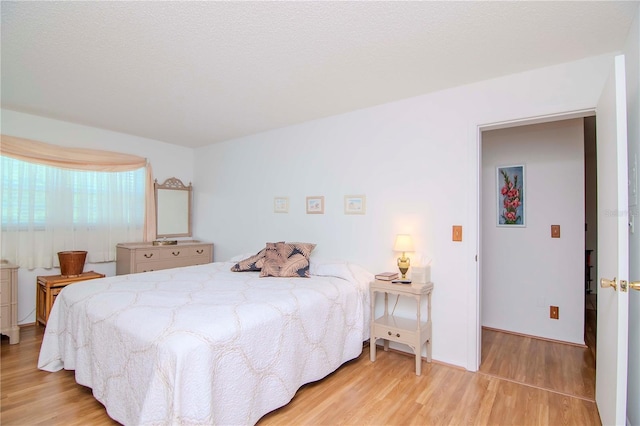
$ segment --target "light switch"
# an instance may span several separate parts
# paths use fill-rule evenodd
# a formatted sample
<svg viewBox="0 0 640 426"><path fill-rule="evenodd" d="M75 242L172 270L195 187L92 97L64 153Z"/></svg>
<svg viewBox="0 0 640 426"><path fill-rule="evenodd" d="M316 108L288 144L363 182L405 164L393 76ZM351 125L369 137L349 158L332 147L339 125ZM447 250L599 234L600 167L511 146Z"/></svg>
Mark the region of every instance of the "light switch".
<svg viewBox="0 0 640 426"><path fill-rule="evenodd" d="M560 238L560 225L551 225L551 237L554 238Z"/></svg>
<svg viewBox="0 0 640 426"><path fill-rule="evenodd" d="M462 240L462 226L456 225L454 225L452 231L452 241L461 242Z"/></svg>

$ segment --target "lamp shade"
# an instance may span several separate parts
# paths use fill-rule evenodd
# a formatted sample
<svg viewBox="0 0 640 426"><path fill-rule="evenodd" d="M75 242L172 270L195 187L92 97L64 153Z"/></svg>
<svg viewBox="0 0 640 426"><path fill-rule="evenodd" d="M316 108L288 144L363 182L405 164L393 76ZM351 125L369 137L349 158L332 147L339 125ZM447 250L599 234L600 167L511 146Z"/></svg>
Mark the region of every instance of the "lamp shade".
<svg viewBox="0 0 640 426"><path fill-rule="evenodd" d="M414 250L413 242L411 236L407 234L397 234L394 246L394 251L406 252L410 252Z"/></svg>

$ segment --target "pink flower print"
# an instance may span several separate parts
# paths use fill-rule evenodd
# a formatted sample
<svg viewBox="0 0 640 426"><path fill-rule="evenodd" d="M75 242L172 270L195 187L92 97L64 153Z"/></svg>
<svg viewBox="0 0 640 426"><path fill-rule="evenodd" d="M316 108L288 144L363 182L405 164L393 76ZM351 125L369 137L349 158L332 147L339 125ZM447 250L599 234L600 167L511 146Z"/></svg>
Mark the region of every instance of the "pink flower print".
<svg viewBox="0 0 640 426"><path fill-rule="evenodd" d="M522 219L518 212L519 208L522 206L521 193L522 188L518 182L518 178L517 174L512 182L506 171L501 171L504 182L503 186L499 188L503 204L501 215L501 217L505 224L516 224Z"/></svg>

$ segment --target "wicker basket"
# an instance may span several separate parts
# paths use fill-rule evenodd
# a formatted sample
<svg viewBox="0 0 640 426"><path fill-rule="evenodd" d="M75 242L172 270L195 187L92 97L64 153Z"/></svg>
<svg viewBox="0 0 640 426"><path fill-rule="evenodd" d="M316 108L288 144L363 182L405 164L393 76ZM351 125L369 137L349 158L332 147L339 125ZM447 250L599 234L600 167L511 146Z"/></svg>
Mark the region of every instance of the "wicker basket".
<svg viewBox="0 0 640 426"><path fill-rule="evenodd" d="M60 263L61 275L65 277L74 277L79 276L83 272L87 251L61 251L63 252L58 252L59 262Z"/></svg>

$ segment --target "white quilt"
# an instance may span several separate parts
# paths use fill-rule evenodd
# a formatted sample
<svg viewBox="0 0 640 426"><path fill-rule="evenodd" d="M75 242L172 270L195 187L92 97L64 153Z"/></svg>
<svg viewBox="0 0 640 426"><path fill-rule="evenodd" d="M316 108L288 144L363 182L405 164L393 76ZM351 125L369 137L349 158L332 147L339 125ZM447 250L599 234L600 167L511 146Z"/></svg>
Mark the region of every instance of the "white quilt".
<svg viewBox="0 0 640 426"><path fill-rule="evenodd" d="M368 338L368 284L373 276L355 265L330 262L314 266L311 278L259 278L257 273L234 273L229 271L231 263L219 263L138 274L111 277L68 285L59 295L49 318L37 366L46 371L75 370L76 382L91 388L96 399L103 403L112 418L127 425L171 425L254 424L265 414L288 403L301 385L321 379L361 353L363 341Z"/></svg>

